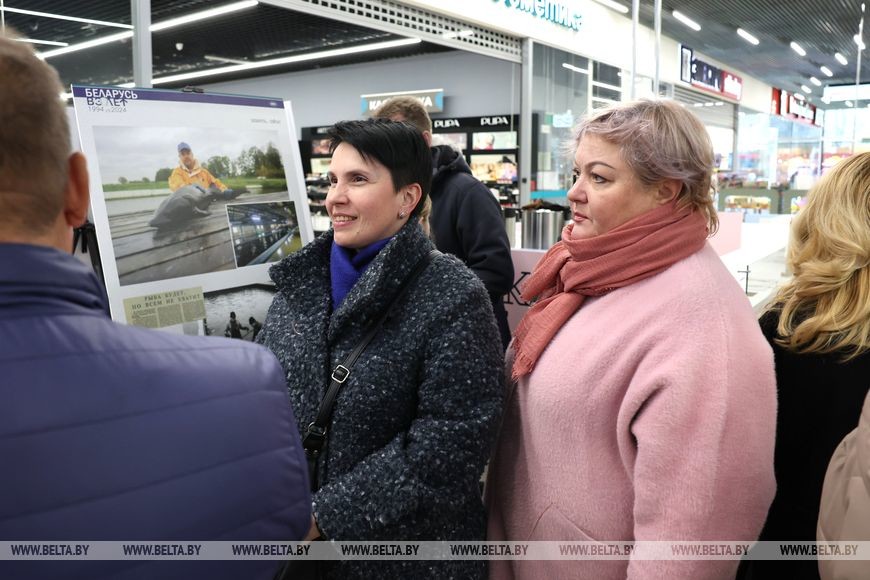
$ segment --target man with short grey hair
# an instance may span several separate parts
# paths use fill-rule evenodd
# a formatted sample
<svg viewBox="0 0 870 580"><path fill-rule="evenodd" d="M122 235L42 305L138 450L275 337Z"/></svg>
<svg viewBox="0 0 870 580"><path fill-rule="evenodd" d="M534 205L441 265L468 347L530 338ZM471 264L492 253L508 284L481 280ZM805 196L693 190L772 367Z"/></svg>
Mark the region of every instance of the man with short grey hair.
<svg viewBox="0 0 870 580"><path fill-rule="evenodd" d="M181 336L116 324L109 317L104 289L91 270L70 255L74 228L85 222L89 201L88 174L83 154L69 152L69 131L57 73L26 45L0 34L0 377L0 527L0 541L100 541L198 542L214 540L299 540L309 530L310 512L307 472L280 365L268 350L250 343L219 338ZM0 560L1 578L273 578L279 561L195 562L91 561L36 562Z"/></svg>

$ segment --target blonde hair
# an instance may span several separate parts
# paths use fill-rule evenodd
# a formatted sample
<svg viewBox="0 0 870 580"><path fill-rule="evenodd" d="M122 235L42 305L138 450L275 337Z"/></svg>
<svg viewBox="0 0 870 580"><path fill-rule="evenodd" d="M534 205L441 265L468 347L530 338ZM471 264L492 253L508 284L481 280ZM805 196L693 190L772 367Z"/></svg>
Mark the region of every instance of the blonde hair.
<svg viewBox="0 0 870 580"><path fill-rule="evenodd" d="M28 44L14 41L16 34L7 29L6 34L0 33L0 128L0 226L31 234L44 233L57 218L63 207L63 196L67 180L70 140L68 122L64 104L60 97L61 87L56 70L38 58Z"/></svg>
<svg viewBox="0 0 870 580"><path fill-rule="evenodd" d="M593 113L581 122L576 131L575 147L585 135L594 135L618 146L623 159L645 186L653 185L672 179L681 182L681 189L677 196L678 207L690 206L704 214L708 224L709 236L718 230L718 221L711 184L711 178L714 161L712 143L705 127L695 115L677 102L665 99L643 99L638 101L619 103Z"/></svg>
<svg viewBox="0 0 870 580"><path fill-rule="evenodd" d="M778 291L771 310L780 310L777 342L789 350L800 353L843 353L843 360L848 360L870 349L870 153L862 153L842 161L823 177L809 193L807 203L794 219L787 260L795 276Z"/></svg>
<svg viewBox="0 0 870 580"><path fill-rule="evenodd" d="M432 133L432 123L427 111L419 99L407 96L391 97L379 106L372 115L376 118L391 119L395 120L396 117L401 116L403 121L406 121L415 127L422 133L427 132Z"/></svg>
<svg viewBox="0 0 870 580"><path fill-rule="evenodd" d="M419 213L418 218L421 226L426 235L431 238L432 237L429 219L431 214L432 204L431 199L428 195L424 201L421 211Z"/></svg>

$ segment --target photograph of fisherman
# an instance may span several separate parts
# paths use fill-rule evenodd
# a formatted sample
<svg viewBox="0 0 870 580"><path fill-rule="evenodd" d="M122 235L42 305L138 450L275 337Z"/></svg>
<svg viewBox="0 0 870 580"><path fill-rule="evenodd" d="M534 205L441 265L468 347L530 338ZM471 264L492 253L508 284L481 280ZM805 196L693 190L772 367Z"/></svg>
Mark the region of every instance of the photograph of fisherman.
<svg viewBox="0 0 870 580"><path fill-rule="evenodd" d="M326 206L333 226L314 241L270 268L277 291L257 340L275 353L284 369L302 435L315 419L333 373L383 314L389 314L340 386L324 436L325 446L316 458L310 539L373 541L484 541L486 522L479 485L500 418L503 393L503 363L500 340L486 288L476 275L453 255L437 252L418 221L432 180L432 158L422 134L410 124L381 119L337 122L329 131L331 156ZM336 579L393 578L484 579L487 562L407 560L322 561L324 577Z"/></svg>
<svg viewBox="0 0 870 580"><path fill-rule="evenodd" d="M208 208L213 201L222 200L232 200L245 191L230 189L201 165L192 152L189 144L181 141L177 146L180 165L174 168L168 180L169 187L172 192L158 207L149 223L153 227L162 228L181 225L186 221L195 217L212 215Z"/></svg>

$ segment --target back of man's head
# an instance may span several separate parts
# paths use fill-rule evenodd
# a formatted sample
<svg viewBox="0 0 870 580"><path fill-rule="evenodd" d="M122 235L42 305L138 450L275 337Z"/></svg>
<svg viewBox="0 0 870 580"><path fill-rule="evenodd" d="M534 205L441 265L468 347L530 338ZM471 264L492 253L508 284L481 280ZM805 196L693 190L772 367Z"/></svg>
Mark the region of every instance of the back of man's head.
<svg viewBox="0 0 870 580"><path fill-rule="evenodd" d="M13 40L15 36L0 34L0 234L37 235L44 233L55 223L64 206L64 191L67 183L70 148L69 128L64 104L60 98L61 87L57 72L35 55L30 45Z"/></svg>
<svg viewBox="0 0 870 580"><path fill-rule="evenodd" d="M374 112L373 117L386 119L406 121L415 127L422 133L432 133L432 122L425 108L419 99L407 96L398 96L389 99L383 103Z"/></svg>

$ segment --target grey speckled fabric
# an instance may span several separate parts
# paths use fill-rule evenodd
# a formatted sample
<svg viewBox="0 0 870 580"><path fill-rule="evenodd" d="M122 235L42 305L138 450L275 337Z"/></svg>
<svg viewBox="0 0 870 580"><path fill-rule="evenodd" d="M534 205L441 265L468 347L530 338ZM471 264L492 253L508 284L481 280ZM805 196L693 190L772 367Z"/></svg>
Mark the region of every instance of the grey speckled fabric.
<svg viewBox="0 0 870 580"><path fill-rule="evenodd" d="M502 409L503 387L501 346L488 295L481 281L456 258L445 254L435 258L394 311L357 363L337 399L325 454L319 464L320 489L314 496L314 515L327 538L337 540L485 540L485 513L480 496L479 480L489 455ZM334 313L331 308L329 262L331 230L273 267L270 272L278 290L258 340L276 354L286 374L291 401L301 430L314 418L332 368L349 354L373 319L383 312L416 265L433 247L416 222L409 222L375 259ZM485 561L358 561L329 564L328 578L460 579L485 578Z"/></svg>

